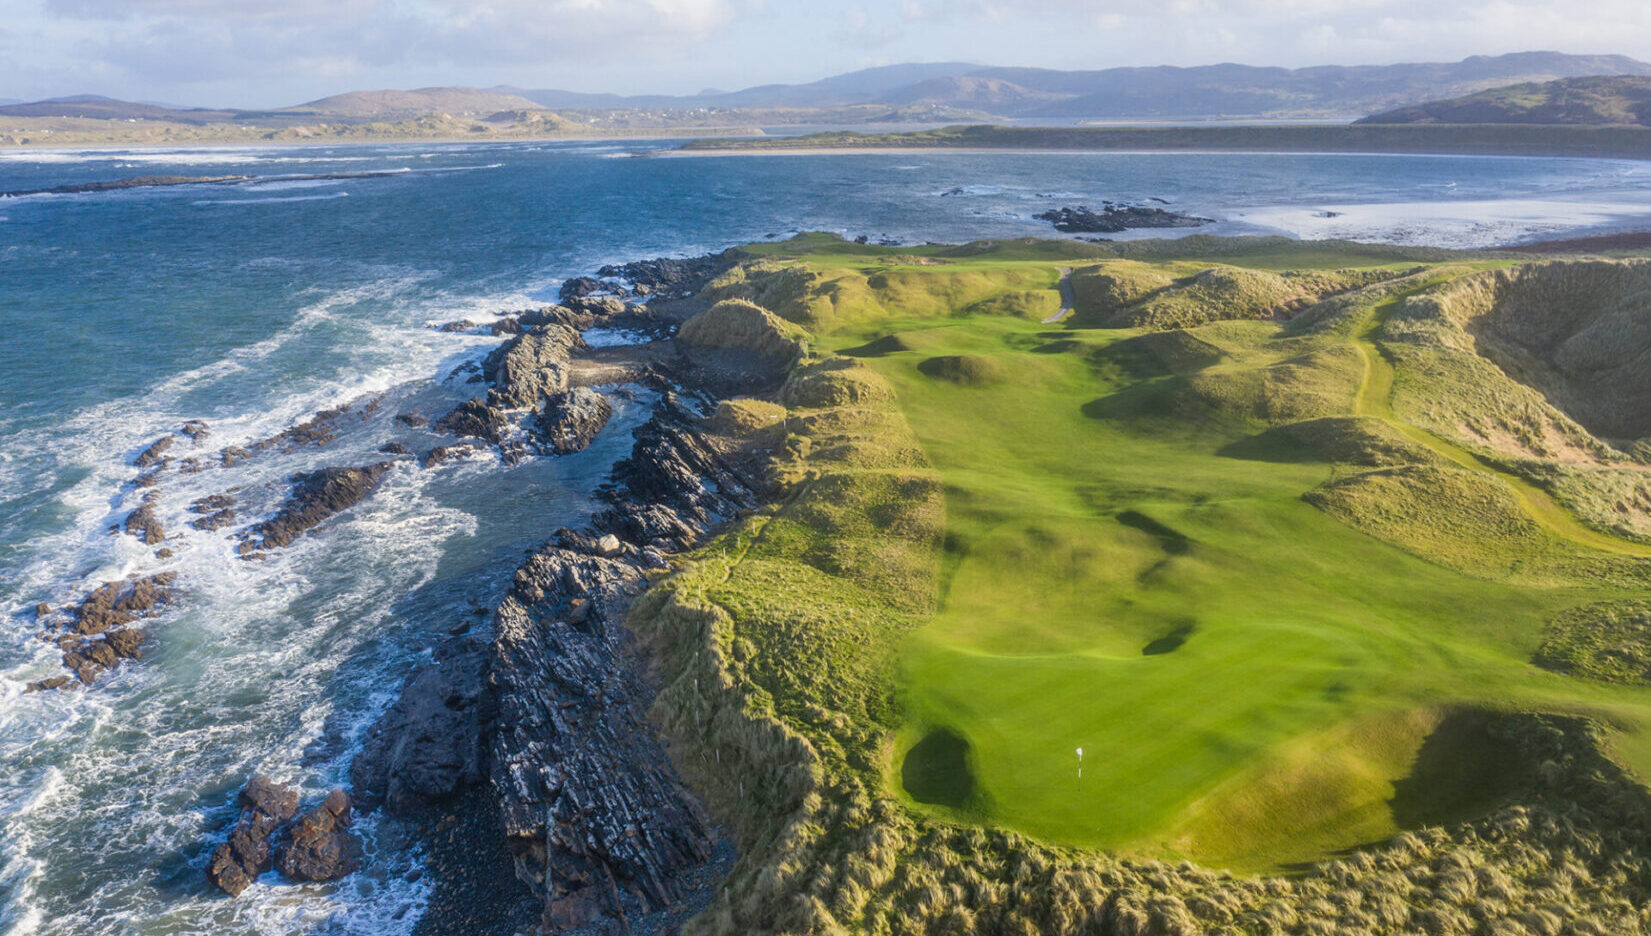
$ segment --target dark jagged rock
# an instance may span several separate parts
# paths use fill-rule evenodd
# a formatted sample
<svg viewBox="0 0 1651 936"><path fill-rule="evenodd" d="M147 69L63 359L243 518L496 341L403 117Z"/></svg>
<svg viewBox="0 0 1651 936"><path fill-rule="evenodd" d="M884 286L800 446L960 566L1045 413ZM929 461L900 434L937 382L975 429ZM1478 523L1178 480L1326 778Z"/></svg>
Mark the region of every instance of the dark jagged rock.
<svg viewBox="0 0 1651 936"><path fill-rule="evenodd" d="M476 446L467 443L450 446L439 446L432 449L420 460L421 467L428 468L441 464L452 459L465 457L476 451Z"/></svg>
<svg viewBox="0 0 1651 936"><path fill-rule="evenodd" d="M560 324L579 329L582 324L572 310L563 305L550 305L520 312L516 318L520 330L532 329L551 324Z"/></svg>
<svg viewBox="0 0 1651 936"><path fill-rule="evenodd" d="M536 554L517 572L514 586L497 611L491 670L500 711L492 743L492 774L517 872L545 901L543 922L548 930L618 915L621 890L651 909L669 906L681 898L679 874L704 862L713 850L707 819L684 787L644 719L648 698L637 664L626 652L627 634L618 624L630 600L647 586L645 577L636 563L550 547Z"/></svg>
<svg viewBox="0 0 1651 936"><path fill-rule="evenodd" d="M156 514L154 492L146 497L142 505L129 513L124 522L124 532L137 538L147 545L157 545L165 540L164 530Z"/></svg>
<svg viewBox="0 0 1651 936"><path fill-rule="evenodd" d="M163 472L164 468L156 468L138 476L134 481L134 485L139 488L155 488L159 483L160 476Z"/></svg>
<svg viewBox="0 0 1651 936"><path fill-rule="evenodd" d="M559 298L564 304L570 299L585 297L601 291L606 288L602 282L592 277L586 276L570 278L564 282L559 291Z"/></svg>
<svg viewBox="0 0 1651 936"><path fill-rule="evenodd" d="M295 476L291 494L279 512L273 517L253 527L241 545L245 551L287 546L298 536L332 516L360 502L375 490L394 463L383 462L372 465L357 467L331 467Z"/></svg>
<svg viewBox="0 0 1651 936"><path fill-rule="evenodd" d="M389 442L379 447L378 451L383 454L400 455L412 455L411 449L403 443L397 442Z"/></svg>
<svg viewBox="0 0 1651 936"><path fill-rule="evenodd" d="M635 432L636 441L629 457L615 466L613 476L618 486L606 494L611 506L599 515L597 525L631 542L670 551L690 548L702 531L758 504L758 498L745 474L729 463L692 428L696 418L673 393L667 393L657 414Z"/></svg>
<svg viewBox="0 0 1651 936"><path fill-rule="evenodd" d="M612 296L588 296L567 300L565 304L573 313L597 319L618 315L627 311L629 307L624 301Z"/></svg>
<svg viewBox="0 0 1651 936"><path fill-rule="evenodd" d="M1037 219L1051 222L1057 230L1068 233L1117 233L1134 228L1175 228L1196 227L1214 223L1212 219L1203 218L1158 208L1119 204L1108 202L1098 212L1083 206L1054 209L1034 215Z"/></svg>
<svg viewBox="0 0 1651 936"><path fill-rule="evenodd" d="M185 422L180 430L181 434L188 436L195 443L201 442L211 434L208 426L204 421L193 419Z"/></svg>
<svg viewBox="0 0 1651 936"><path fill-rule="evenodd" d="M684 549L698 542L718 523L756 505L752 480L722 457L695 431L699 419L669 392L652 418L637 431L631 456L615 467L609 506L588 533L565 530L517 570L511 590L496 612L491 674L499 712L491 746L491 771L519 875L545 899L542 927L552 930L624 915L620 903L630 899L648 911L680 901L685 881L712 855L713 837L697 801L684 789L644 717L653 693L646 669L621 622L631 600L647 587L646 571L666 562L654 542Z"/></svg>
<svg viewBox="0 0 1651 936"><path fill-rule="evenodd" d="M523 328L518 319L512 315L495 321L488 326L489 333L494 336L500 336L520 334Z"/></svg>
<svg viewBox="0 0 1651 936"><path fill-rule="evenodd" d="M249 457L250 453L246 450L238 446L229 446L220 451L220 462L223 467L231 467Z"/></svg>
<svg viewBox="0 0 1651 936"><path fill-rule="evenodd" d="M143 578L105 583L94 590L80 603L65 609L71 616L73 630L78 634L90 636L101 634L113 627L123 626L144 617L150 616L173 597L173 585L176 580L176 572L162 572Z"/></svg>
<svg viewBox="0 0 1651 936"><path fill-rule="evenodd" d="M37 620L44 620L48 618L52 615L53 611L49 603L41 602L35 606L34 611Z"/></svg>
<svg viewBox="0 0 1651 936"><path fill-rule="evenodd" d="M483 363L482 374L493 386L488 397L489 404L500 409L528 407L537 403L541 397L567 389L570 352L584 344L577 331L570 326L554 322L542 325L509 340L487 356Z"/></svg>
<svg viewBox="0 0 1651 936"><path fill-rule="evenodd" d="M25 692L32 692L47 691L71 688L75 685L73 676L55 676L32 682L25 687Z"/></svg>
<svg viewBox="0 0 1651 936"><path fill-rule="evenodd" d="M422 415L416 412L404 412L396 415L396 420L411 428L419 428L424 426L428 423L428 419Z"/></svg>
<svg viewBox="0 0 1651 936"><path fill-rule="evenodd" d="M90 684L101 674L117 665L120 660L141 658L145 631L132 625L142 619L154 616L175 597L176 572L163 572L145 577L102 583L79 602L64 607L60 616L47 611L57 632L47 631L41 635L53 641L62 654L62 663L81 684ZM65 688L72 684L68 677L52 677L30 684L30 690Z"/></svg>
<svg viewBox="0 0 1651 936"><path fill-rule="evenodd" d="M557 455L571 454L586 449L612 416L613 408L605 396L587 387L579 387L548 397L544 407L535 420L535 430L546 445Z"/></svg>
<svg viewBox="0 0 1651 936"><path fill-rule="evenodd" d="M232 525L235 521L236 513L233 507L235 500L231 494L215 494L202 497L192 502L189 508L192 512L205 515L192 521L190 525L197 530L214 531Z"/></svg>
<svg viewBox="0 0 1651 936"><path fill-rule="evenodd" d="M233 525L236 521L236 511L231 507L225 507L212 513L189 522L192 527L198 530L212 532Z"/></svg>
<svg viewBox="0 0 1651 936"><path fill-rule="evenodd" d="M260 776L250 781L237 798L243 812L231 834L228 841L218 846L210 857L206 873L209 881L232 896L237 896L272 865L271 838L279 827L297 812L298 798L296 792L273 782L268 777Z"/></svg>
<svg viewBox="0 0 1651 936"><path fill-rule="evenodd" d="M359 867L362 855L360 843L348 830L353 806L351 799L343 790L333 790L323 802L294 821L280 836L275 858L275 866L284 876L296 881L333 881L351 873Z"/></svg>
<svg viewBox="0 0 1651 936"><path fill-rule="evenodd" d="M500 444L509 425L508 417L500 410L489 405L485 398L474 398L459 405L432 426L436 431L455 436L479 438L493 444Z"/></svg>
<svg viewBox="0 0 1651 936"><path fill-rule="evenodd" d="M485 780L484 731L491 714L491 696L486 692L488 657L488 646L474 639L447 642L437 649L434 661L413 673L397 702L380 720L351 765L351 782L364 810L383 804L394 814L409 815L454 795L462 787Z"/></svg>
<svg viewBox="0 0 1651 936"><path fill-rule="evenodd" d="M668 298L684 297L698 291L713 279L730 269L741 256L738 250L729 250L718 254L686 259L662 258L601 267L597 272L598 278L630 281L635 295L653 295Z"/></svg>
<svg viewBox="0 0 1651 936"><path fill-rule="evenodd" d="M458 333L472 330L477 327L477 323L465 319L463 320L451 321L432 327L437 331L445 333Z"/></svg>
<svg viewBox="0 0 1651 936"><path fill-rule="evenodd" d="M383 403L383 393L365 398L360 398L340 406L320 411L304 421L289 427L276 435L253 443L253 449L260 452L278 447L289 451L305 445L323 446L334 440L343 420L354 412L364 418L376 411Z"/></svg>
<svg viewBox="0 0 1651 936"><path fill-rule="evenodd" d="M165 459L165 454L175 443L175 436L168 435L158 439L140 453L135 462L136 466L146 468L161 465Z"/></svg>

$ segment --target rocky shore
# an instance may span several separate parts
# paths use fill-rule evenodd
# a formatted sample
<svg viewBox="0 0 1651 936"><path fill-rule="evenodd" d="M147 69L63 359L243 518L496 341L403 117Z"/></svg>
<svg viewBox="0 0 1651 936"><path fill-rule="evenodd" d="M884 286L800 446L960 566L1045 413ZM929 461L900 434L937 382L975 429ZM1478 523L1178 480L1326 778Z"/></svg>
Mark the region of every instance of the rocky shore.
<svg viewBox="0 0 1651 936"><path fill-rule="evenodd" d="M488 357L480 371L488 390L434 422L512 458L580 451L605 427L612 407L596 387L624 381L652 388L659 400L600 495L604 505L579 529L561 529L517 569L510 590L494 611L490 641L458 636L439 648L431 665L414 674L353 763L351 781L364 808L381 808L423 829L437 894L418 931L429 934L514 932L531 906L531 927L544 932L662 932L703 907L733 850L679 777L646 715L654 694L648 661L623 623L631 601L669 567L669 554L694 547L724 523L757 506L768 455L755 439L729 433L710 419L722 392L775 386L787 361L736 356L676 340L676 326L703 308L691 295L731 261L716 257L625 265L565 284L559 305L522 314L496 331L513 335ZM589 348L579 330L619 319L655 340L617 348ZM497 862L505 856L515 882L477 895L470 866ZM625 304L620 298L650 298L646 307Z"/></svg>
<svg viewBox="0 0 1651 936"><path fill-rule="evenodd" d="M319 412L258 441L203 451L210 427L193 419L128 456L137 473L125 490L136 503L109 532L134 538L164 561L178 536L226 532L241 559L255 559L324 530L329 520L370 498L393 470L431 470L455 459L493 454L501 465L580 452L609 427L617 402L643 400L652 410L596 495L600 504L580 527L559 529L521 564L486 628L454 624L367 736L349 769L349 786L304 807L296 790L253 776L238 796L239 817L204 858L206 879L233 897L271 869L294 882L335 880L358 867L363 852L351 829L356 811L387 813L400 832L424 843L432 901L417 930L431 936L517 932L646 933L670 931L704 906L734 857L732 846L684 784L647 716L655 694L648 658L624 624L631 602L670 568L670 555L694 548L728 522L759 506L772 439L714 418L719 402L731 395L774 391L796 351L790 344L759 355L677 334L682 324L707 308L695 293L738 259L729 253L686 260L661 259L613 266L565 283L556 304L505 315L485 326L455 321L439 329L492 333L503 341L479 363L456 371L449 384L478 383L477 394L441 413L395 413L395 439L379 446L383 461L348 461L292 474L272 510L265 485L192 497L183 521L162 510L168 479L328 446L381 416L382 394ZM124 660L137 659L151 636L144 622L182 600L177 573L167 571L103 583L59 608L39 604L40 637L58 645L66 672L31 683L31 691L84 687ZM591 328L629 336L635 343L585 342Z"/></svg>

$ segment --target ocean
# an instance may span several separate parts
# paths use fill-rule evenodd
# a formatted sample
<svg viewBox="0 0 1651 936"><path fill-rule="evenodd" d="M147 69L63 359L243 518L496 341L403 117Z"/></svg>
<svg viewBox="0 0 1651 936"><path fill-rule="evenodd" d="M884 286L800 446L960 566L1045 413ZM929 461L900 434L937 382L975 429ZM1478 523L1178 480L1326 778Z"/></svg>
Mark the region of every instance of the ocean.
<svg viewBox="0 0 1651 936"><path fill-rule="evenodd" d="M143 175L390 173L367 178L156 188L0 200L0 934L408 933L427 898L420 857L367 817L364 870L333 885L259 885L231 901L207 886L202 868L235 817L234 794L256 772L297 785L308 800L344 783L358 742L438 635L482 619L525 552L591 509L593 493L645 414L641 403L623 410L588 452L501 467L493 458L394 468L375 497L260 563L237 560L230 531L194 531L187 505L201 496L235 491L245 524L275 509L293 472L377 461L381 444L416 434L390 417L408 410L435 416L476 392L465 371L500 339L430 328L548 303L563 279L626 260L693 255L813 229L904 243L1055 234L1032 216L1051 207L1155 199L1218 222L1200 233L1266 233L1472 247L1651 226L1651 163L1600 160L1372 155L934 153L634 158L665 143L519 143L0 153L0 192ZM36 638L35 603L65 604L101 581L165 570L178 572L179 601L151 624L147 652L87 690L24 694L26 682L61 672L55 647ZM233 467L167 475L158 507L172 557L109 530L142 500L131 459L187 419L204 419L213 434L189 455L263 439L320 410L354 404L333 444L270 450Z"/></svg>

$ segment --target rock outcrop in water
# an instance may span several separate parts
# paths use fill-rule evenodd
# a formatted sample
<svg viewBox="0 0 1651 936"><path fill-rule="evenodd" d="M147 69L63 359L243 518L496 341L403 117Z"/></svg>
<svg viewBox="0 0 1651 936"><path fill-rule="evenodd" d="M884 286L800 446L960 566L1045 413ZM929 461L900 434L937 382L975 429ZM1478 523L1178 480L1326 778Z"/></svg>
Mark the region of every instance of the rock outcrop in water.
<svg viewBox="0 0 1651 936"><path fill-rule="evenodd" d="M588 387L578 387L549 397L534 422L535 430L542 441L554 454L563 455L579 452L587 448L613 415L613 407L604 395Z"/></svg>
<svg viewBox="0 0 1651 936"><path fill-rule="evenodd" d="M62 653L62 663L74 676L49 677L29 684L30 691L68 688L76 684L90 684L102 673L116 666L120 660L139 658L146 633L136 623L157 613L175 597L176 573L164 572L149 576L101 584L78 603L66 606L58 613L37 611L37 616L49 625L42 635L54 641Z"/></svg>
<svg viewBox="0 0 1651 936"><path fill-rule="evenodd" d="M352 819L353 801L342 789L335 789L318 805L299 817L281 832L275 855L275 866L280 873L294 881L335 881L359 868L362 855L360 843L348 829Z"/></svg>
<svg viewBox="0 0 1651 936"><path fill-rule="evenodd" d="M482 374L493 385L487 396L488 405L501 409L523 408L535 405L543 396L567 389L569 356L573 349L583 347L584 343L577 330L565 324L550 322L514 337L484 359Z"/></svg>
<svg viewBox="0 0 1651 936"><path fill-rule="evenodd" d="M598 277L607 280L617 280L630 282L630 295L666 298L683 298L698 292L703 286L732 267L741 256L739 250L731 249L721 253L686 259L660 258L601 267L597 272Z"/></svg>
<svg viewBox="0 0 1651 936"><path fill-rule="evenodd" d="M394 463L388 461L360 467L331 467L295 476L290 496L277 514L247 531L240 548L243 555L261 548L283 547L294 541L297 537L335 514L360 502L375 490Z"/></svg>
<svg viewBox="0 0 1651 936"><path fill-rule="evenodd" d="M165 453L174 445L176 440L173 436L168 435L158 439L139 454L134 463L137 467L148 468L163 464L166 458Z"/></svg>
<svg viewBox="0 0 1651 936"><path fill-rule="evenodd" d="M474 398L459 405L436 422L433 427L436 431L462 437L478 438L495 445L500 444L509 426L509 418L503 410L491 406L482 398Z"/></svg>
<svg viewBox="0 0 1651 936"><path fill-rule="evenodd" d="M298 805L297 793L260 775L251 780L237 798L243 812L227 841L216 848L209 859L206 873L209 881L232 896L237 896L273 866L272 838L279 827L295 815Z"/></svg>
<svg viewBox="0 0 1651 936"><path fill-rule="evenodd" d="M1051 222L1057 230L1067 233L1117 233L1136 228L1179 228L1203 226L1214 222L1210 219L1193 216L1164 209L1112 203L1108 202L1098 212L1083 206L1054 209L1034 215L1037 219Z"/></svg>
<svg viewBox="0 0 1651 936"><path fill-rule="evenodd" d="M362 854L358 840L348 830L351 821L352 801L343 790L335 790L311 810L298 817L298 793L261 775L249 782L236 799L243 811L228 839L213 851L206 870L208 880L231 896L237 896L272 867L293 881L333 881L357 869Z"/></svg>
<svg viewBox="0 0 1651 936"><path fill-rule="evenodd" d="M137 538L147 545L157 545L165 540L165 532L157 516L155 508L158 500L158 492L152 492L144 496L143 502L139 507L128 514L123 525L124 532Z"/></svg>

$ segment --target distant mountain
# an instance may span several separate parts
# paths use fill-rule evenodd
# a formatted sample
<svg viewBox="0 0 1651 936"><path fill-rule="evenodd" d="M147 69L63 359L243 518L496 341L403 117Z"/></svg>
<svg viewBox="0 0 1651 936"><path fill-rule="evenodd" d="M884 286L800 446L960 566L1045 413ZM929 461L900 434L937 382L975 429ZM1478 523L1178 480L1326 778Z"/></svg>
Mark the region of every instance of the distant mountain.
<svg viewBox="0 0 1651 936"><path fill-rule="evenodd" d="M6 98L0 98L0 106L6 106L8 105L25 103L24 99Z"/></svg>
<svg viewBox="0 0 1651 936"><path fill-rule="evenodd" d="M128 119L165 120L196 124L222 121L230 118L235 112L203 109L182 109L150 104L122 101L98 95L74 95L26 103L16 103L0 106L0 116L45 118L56 117L72 117L102 119Z"/></svg>
<svg viewBox="0 0 1651 936"><path fill-rule="evenodd" d="M705 107L732 108L822 108L869 104L894 104L898 92L931 79L960 76L981 69L979 65L967 63L917 63L886 66L855 71L804 84L768 84L731 92L709 91L687 96L657 95L621 95L605 93L588 93L551 89L537 90L500 86L489 90L524 96L546 108L601 110L637 108L679 109Z"/></svg>
<svg viewBox="0 0 1651 936"><path fill-rule="evenodd" d="M401 120L441 113L453 115L486 115L504 111L528 111L541 109L541 105L525 97L489 90L459 87L436 87L404 91L397 90L355 91L323 98L287 110L346 120Z"/></svg>
<svg viewBox="0 0 1651 936"><path fill-rule="evenodd" d="M1651 76L1651 65L1623 56L1582 56L1551 52L1529 52L1494 56L1475 56L1456 63L1417 63L1380 66L1326 66L1292 69L1227 64L1193 67L1133 67L1086 71L980 66L963 63L910 64L868 69L800 85L765 85L723 94L683 96L627 96L499 88L552 108L609 109L634 108L817 108L869 104L986 110L1007 118L1105 119L1240 116L1339 116L1364 114L1514 83L1593 75Z"/></svg>
<svg viewBox="0 0 1651 936"><path fill-rule="evenodd" d="M862 120L868 107L886 121L985 120L987 116L1039 120L1318 116L1364 115L1478 94L1486 89L1592 76L1651 77L1651 64L1620 56L1575 56L1550 51L1474 57L1455 63L1417 63L1376 66L1326 66L1292 69L1226 64L1195 67L1132 67L1088 71L995 67L956 62L891 65L843 74L804 84L769 84L731 92L709 92L686 96L613 94L497 87L486 89L454 87L346 92L293 107L262 111L170 107L85 95L0 107L0 117L42 118L75 117L194 123L231 123L291 127L318 122L344 124L414 120L441 115L463 120L532 115L544 123L547 110L586 110L579 123L601 122L598 112L617 112L614 126L633 128L705 120L699 110L798 111L860 108ZM795 114L766 116L770 120L803 119Z"/></svg>
<svg viewBox="0 0 1651 936"><path fill-rule="evenodd" d="M1651 126L1651 77L1594 76L1506 86L1466 96L1407 107L1372 115L1359 122L1376 124L1427 123L1453 124L1538 124L1548 125Z"/></svg>

